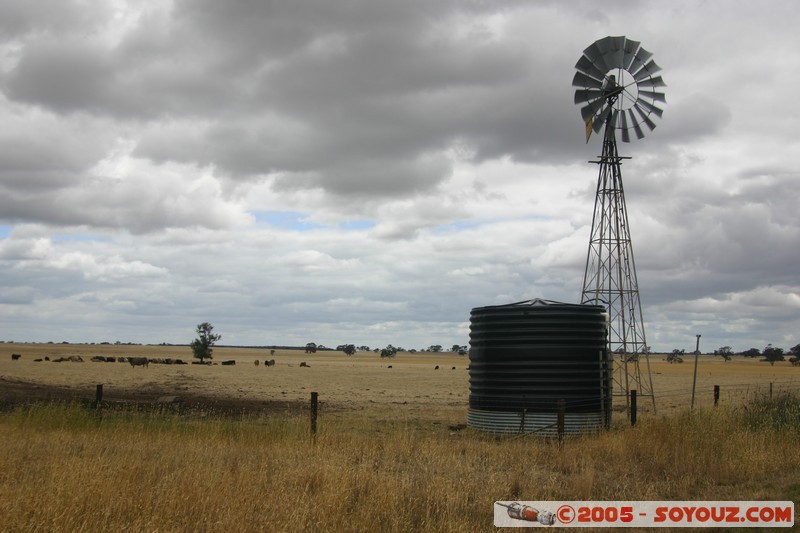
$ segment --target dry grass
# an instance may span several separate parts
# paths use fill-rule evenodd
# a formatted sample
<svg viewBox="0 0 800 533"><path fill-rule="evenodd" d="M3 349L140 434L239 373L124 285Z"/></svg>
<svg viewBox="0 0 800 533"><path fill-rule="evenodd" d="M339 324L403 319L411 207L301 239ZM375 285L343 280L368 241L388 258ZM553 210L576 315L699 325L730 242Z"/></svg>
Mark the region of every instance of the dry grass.
<svg viewBox="0 0 800 533"><path fill-rule="evenodd" d="M100 417L84 407L45 404L19 408L0 416L0 530L11 531L486 531L492 529L492 502L496 500L623 499L740 499L800 500L800 459L791 451L800 436L800 417L791 424L754 426L741 410L709 410L646 421L635 429L617 425L612 431L568 440L561 449L553 442L532 438L496 438L468 430L453 433L444 427L399 422L382 424L357 416L346 427L336 421L323 421L315 443L311 442L305 417L270 419L203 418L121 411L109 412Z"/></svg>
<svg viewBox="0 0 800 533"><path fill-rule="evenodd" d="M347 413L354 410L372 414L375 421L390 416L410 421L422 419L456 423L464 420L469 392L468 358L450 353L404 353L391 360L382 360L374 353L361 353L349 357L340 352L322 352L308 354L295 350L278 350L272 355L269 350L219 347L214 350L214 362L236 359L236 366L152 365L148 368L133 368L125 363L88 363L91 355L136 356L192 359L188 346L135 346L39 344L0 344L0 378L47 386L69 387L85 397L93 397L96 383L104 383L106 397L113 400L117 391L134 390L145 399L166 395L235 396L244 400L267 401L307 402L311 391L317 391L328 412ZM775 389L800 391L800 367L793 367L787 362L771 365L757 360L738 357L728 363L714 356L702 356L698 368L696 406L712 406L714 385L721 385L721 404L735 404L757 391L766 391L772 382ZM664 355L651 355L651 367L659 414L670 415L684 411L690 407L693 373L693 357L688 355L684 364L667 364ZM33 362L37 358L56 358L79 354L88 362L82 363ZM640 419L652 413L651 403L643 398L639 401ZM275 367L254 366L254 360L276 359ZM21 353L22 359L11 362L10 353ZM299 368L301 361L307 362L311 368Z"/></svg>
<svg viewBox="0 0 800 533"><path fill-rule="evenodd" d="M659 401L659 416L653 416L642 401L639 426L630 429L618 414L611 431L568 440L562 449L552 442L535 438L497 438L470 430L450 431L447 425L465 422L468 393L467 359L450 354L404 354L389 362L374 355L311 354L218 348L214 360L237 359L236 367L158 366L142 369L119 363L34 363L36 357L91 354L189 358L187 347L36 345L1 345L0 379L69 387L91 399L96 383L105 383L107 399L118 389L138 390L144 395L184 394L233 395L254 399L307 401L311 390L320 392L321 411L316 445L310 440L307 417L275 413L268 416L215 417L202 412L187 415L110 409L100 416L78 405L35 404L0 413L0 531L492 531L493 500L625 499L800 500L800 459L794 451L800 436L798 402L740 402L773 382L792 388L800 369L748 360L701 359L698 375L698 411L688 413L693 364L671 365L652 357L653 377ZM713 383L724 387L721 407L710 408ZM277 366L267 369L252 362L275 357ZM20 361L10 361L11 352L23 354ZM312 368L299 368L299 361L307 361Z"/></svg>

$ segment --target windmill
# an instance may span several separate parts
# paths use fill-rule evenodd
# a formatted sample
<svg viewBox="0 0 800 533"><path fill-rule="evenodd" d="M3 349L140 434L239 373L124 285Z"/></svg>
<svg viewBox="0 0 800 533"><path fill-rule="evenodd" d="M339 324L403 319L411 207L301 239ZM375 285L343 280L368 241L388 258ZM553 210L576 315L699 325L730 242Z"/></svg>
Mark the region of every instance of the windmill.
<svg viewBox="0 0 800 533"><path fill-rule="evenodd" d="M622 36L610 36L596 41L585 50L577 63L572 85L576 88L574 102L581 106L581 116L586 126L586 143L593 134L603 132L603 149L599 160L590 162L600 165L593 219L580 303L591 302L606 304L609 315L609 348L615 356L614 381L615 394L624 394L630 411L630 390L636 390L639 396L651 397L655 411L655 399L650 371L649 359L622 179L621 164L627 157L618 156L616 130L620 131L623 143L630 142L632 131L638 140L644 137L643 124L651 131L655 128L654 117L661 118L663 111L657 104L665 102L665 94L659 90L666 85L661 77L654 75L661 70L652 59L652 55L637 42ZM640 364L643 360L646 372L644 376Z"/></svg>

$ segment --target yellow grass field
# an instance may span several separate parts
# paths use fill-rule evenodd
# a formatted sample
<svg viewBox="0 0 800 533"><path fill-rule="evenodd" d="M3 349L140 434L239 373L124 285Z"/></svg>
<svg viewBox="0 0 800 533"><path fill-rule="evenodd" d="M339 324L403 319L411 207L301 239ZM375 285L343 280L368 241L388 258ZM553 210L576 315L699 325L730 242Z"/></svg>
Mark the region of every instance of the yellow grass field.
<svg viewBox="0 0 800 533"><path fill-rule="evenodd" d="M269 349L216 347L213 362L236 360L236 366L169 365L151 364L148 368L132 367L126 363L95 363L88 360L93 356L145 356L151 358L179 358L191 362L191 350L185 346L79 345L49 344L0 344L0 380L68 388L80 397L93 398L96 384L104 384L104 399L133 396L142 400L153 400L163 396L229 397L253 403L262 402L307 402L312 391L318 392L321 403L331 416L352 416L407 420L436 420L456 423L465 421L469 392L468 357L450 353L402 353L391 359L382 359L372 352L348 356L340 352L326 351L307 355L301 350L277 350L272 356ZM697 407L713 405L713 385L721 386L721 404L736 402L756 391L768 391L771 382L775 392L782 390L800 391L800 367L793 367L786 361L772 366L757 359L736 357L727 363L720 357L700 356L698 367L695 403ZM666 364L665 355L656 354L649 356L658 415L683 411L690 407L694 365L694 356L688 356L683 364ZM54 359L79 354L85 363L33 361L38 358ZM647 398L639 398L639 417L652 415L652 401ZM276 359L274 367L254 366L257 359L261 364L266 359ZM625 399L615 396L616 410ZM11 361L11 353L21 354L20 360ZM299 367L305 361L310 367Z"/></svg>
<svg viewBox="0 0 800 533"><path fill-rule="evenodd" d="M163 365L135 368L126 363L89 363L91 355L191 359L188 347L0 344L0 394L26 394L33 398L93 398L96 384L104 384L105 399L147 402L162 396L241 400L248 409L269 406L263 413L218 416L211 412L108 408L95 411L83 403L43 402L2 406L0 421L0 531L353 532L429 531L436 532L493 531L493 502L497 500L782 500L800 501L800 400L765 407L757 399L772 386L777 400L783 390L799 391L800 368L738 358L726 363L719 358L701 357L698 368L697 409L689 413L694 358L671 366L659 356L650 356L659 412L655 413L642 400L638 426L632 429L617 411L611 430L556 442L538 437L497 437L457 426L465 422L468 403L468 359L454 354L401 354L389 361L374 354L305 353L216 347L213 361L236 360L236 366ZM307 403L312 390L320 395L319 432L310 437ZM721 406L711 408L713 384L722 386ZM33 360L80 355L84 363ZM275 358L275 367L255 366L254 361Z"/></svg>

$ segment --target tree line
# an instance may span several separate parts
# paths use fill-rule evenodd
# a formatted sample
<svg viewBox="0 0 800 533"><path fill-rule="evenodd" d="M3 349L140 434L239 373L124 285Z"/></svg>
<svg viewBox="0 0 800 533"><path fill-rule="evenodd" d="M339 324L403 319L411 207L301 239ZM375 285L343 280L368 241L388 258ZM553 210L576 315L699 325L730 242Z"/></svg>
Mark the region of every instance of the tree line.
<svg viewBox="0 0 800 533"><path fill-rule="evenodd" d="M754 358L760 357L762 361L769 362L772 366L776 362L785 361L788 354L789 360L794 366L800 366L800 343L794 346L785 351L781 348L768 344L762 351L757 348L752 348L739 352L734 352L730 346L723 346L713 351L713 355L722 357L726 361L730 360L732 356L737 355ZM682 349L674 349L668 356L667 360L670 362L682 362L682 357L686 352Z"/></svg>

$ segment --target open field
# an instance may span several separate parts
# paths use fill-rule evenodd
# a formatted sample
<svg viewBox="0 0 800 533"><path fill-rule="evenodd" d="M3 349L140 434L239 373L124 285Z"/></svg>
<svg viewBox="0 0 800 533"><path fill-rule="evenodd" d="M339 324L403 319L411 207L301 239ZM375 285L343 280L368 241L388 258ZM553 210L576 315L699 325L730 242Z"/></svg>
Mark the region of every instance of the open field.
<svg viewBox="0 0 800 533"><path fill-rule="evenodd" d="M214 351L214 363L235 359L236 366L168 365L152 364L147 368L132 367L126 363L95 363L88 360L95 355L193 359L187 346L15 344L0 344L0 381L5 383L5 394L29 395L33 398L52 397L57 394L93 398L96 384L104 384L104 399L151 401L163 396L224 400L251 409L262 405L272 409L308 402L311 391L317 391L328 416L354 416L378 419L431 420L456 423L465 421L469 394L468 358L451 353L402 353L392 359L383 359L371 352L348 356L340 352L322 352L306 354L299 350L277 350L273 355L266 349L216 347ZM721 403L735 403L757 391L768 391L771 382L775 392L782 390L800 391L800 368L783 361L772 366L754 359L737 357L728 362L714 356L701 356L698 367L696 406L713 405L713 385L721 385ZM682 364L666 364L664 355L654 354L650 359L658 415L683 411L690 406L694 364L691 356ZM85 363L33 361L38 358L54 359L80 354ZM640 416L652 415L652 402L642 397L639 403ZM276 365L268 368L253 362L275 359ZM615 409L621 409L625 399L615 397ZM11 361L11 353L21 354L20 360ZM310 367L299 367L305 361Z"/></svg>
<svg viewBox="0 0 800 533"><path fill-rule="evenodd" d="M688 412L693 364L670 365L653 356L653 376L659 401L658 416L645 412L634 429L618 413L610 431L567 439L562 447L544 438L497 437L453 426L465 422L468 399L468 359L451 354L402 354L390 361L371 354L316 353L228 348L215 348L215 361L236 359L236 366L163 365L135 368L126 363L89 363L91 355L190 359L187 347L80 345L0 345L0 392L5 402L0 418L0 531L466 531L491 531L494 500L800 500L800 400L781 401L780 387L798 391L800 368L740 359L726 363L711 357L702 358L698 373L699 409ZM112 407L96 412L79 403L12 403L28 398L93 398L96 383L104 383L106 399L146 402L167 395L181 396L207 407L181 415L169 410ZM311 439L306 407L311 390L319 392L321 403L318 435ZM241 408L241 416L215 416L214 405ZM721 407L710 408L712 384L723 386ZM757 399L756 390L766 391L772 381L777 403ZM85 363L33 361L81 354ZM254 366L254 361L275 358L275 367ZM23 356L12 362L11 352Z"/></svg>

